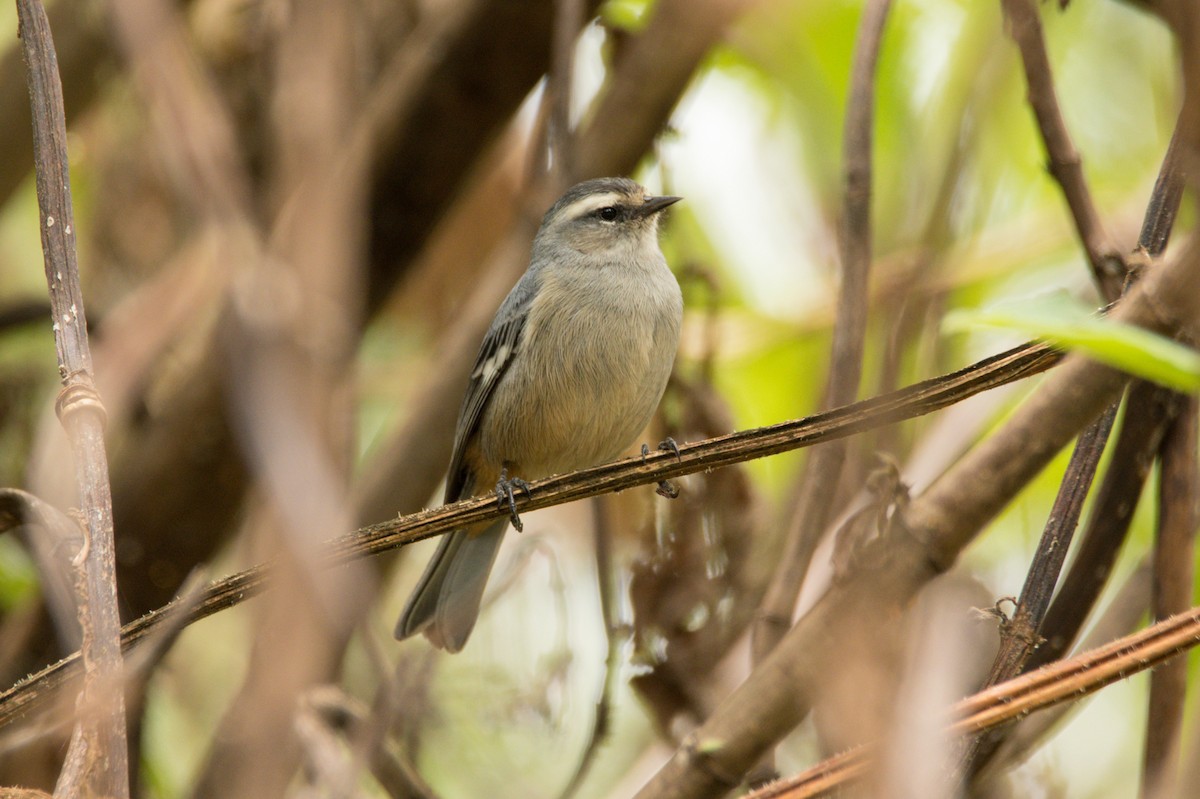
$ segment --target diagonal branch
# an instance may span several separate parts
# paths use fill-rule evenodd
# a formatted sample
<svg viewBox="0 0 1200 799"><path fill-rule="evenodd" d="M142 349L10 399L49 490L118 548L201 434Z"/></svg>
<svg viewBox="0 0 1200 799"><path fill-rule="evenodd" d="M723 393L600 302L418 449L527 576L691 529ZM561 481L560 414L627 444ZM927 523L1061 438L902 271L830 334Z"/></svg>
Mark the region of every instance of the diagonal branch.
<svg viewBox="0 0 1200 799"><path fill-rule="evenodd" d="M620 490L796 449L924 415L986 390L1042 372L1060 361L1061 355L1045 344L1028 344L993 357L958 372L808 418L681 445L678 458L672 453L654 453L532 483L532 496L522 495L516 501L522 512ZM329 567L405 545L481 520L500 518L508 513L489 498L478 498L390 520L330 541L322 562ZM187 602L186 608L177 600L125 626L122 643L128 648L183 611L188 624L255 597L267 587L271 566L265 563L218 581ZM78 671L78 655L72 655L29 677L0 694L0 727L31 713Z"/></svg>
<svg viewBox="0 0 1200 799"><path fill-rule="evenodd" d="M1040 642L1038 632L1080 516L1084 500L1090 488L1116 415L1118 404L1114 402L1081 434L1066 471L1067 475L1056 498L1012 618L1003 623L1001 645L986 684L993 685L1019 674L1023 665Z"/></svg>

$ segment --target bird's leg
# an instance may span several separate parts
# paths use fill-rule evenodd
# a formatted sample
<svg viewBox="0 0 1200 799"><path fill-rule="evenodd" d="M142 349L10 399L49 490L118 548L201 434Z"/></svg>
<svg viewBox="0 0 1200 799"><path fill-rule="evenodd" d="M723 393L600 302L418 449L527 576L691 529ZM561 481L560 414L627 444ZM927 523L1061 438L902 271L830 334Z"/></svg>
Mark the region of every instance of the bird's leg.
<svg viewBox="0 0 1200 799"><path fill-rule="evenodd" d="M524 491L527 497L531 496L530 486L525 480L519 477L508 478L507 467L502 467L500 478L495 487L495 493L500 508L508 508L512 525L519 532L523 532L523 524L519 517L516 506L514 489Z"/></svg>
<svg viewBox="0 0 1200 799"><path fill-rule="evenodd" d="M665 498L674 499L678 497L680 492L678 488L668 480L661 480L656 489L656 493ZM679 447L672 437L668 437L657 445L657 450L672 452L676 456L677 460L681 462L681 457ZM650 451L648 444L643 443L641 447L641 453L643 464Z"/></svg>

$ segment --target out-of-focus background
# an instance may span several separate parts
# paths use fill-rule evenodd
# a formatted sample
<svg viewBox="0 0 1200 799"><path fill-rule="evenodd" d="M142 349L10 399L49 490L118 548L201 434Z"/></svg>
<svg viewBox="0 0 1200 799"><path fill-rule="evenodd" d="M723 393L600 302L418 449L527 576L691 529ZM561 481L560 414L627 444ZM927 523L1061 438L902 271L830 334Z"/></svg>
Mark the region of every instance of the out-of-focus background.
<svg viewBox="0 0 1200 799"><path fill-rule="evenodd" d="M464 380L490 315L522 270L539 216L570 180L628 173L656 192L684 195L664 223L662 245L684 291L687 314L675 375L648 441L687 441L800 417L820 410L838 287L843 118L861 2L777 0L296 0L50 2L65 93L80 262L100 389L107 403L121 610L130 620L169 601L191 575L212 579L275 556L287 563L278 590L185 629L131 691L136 792L143 797L317 795L558 796L581 769L578 797L630 796L750 668L746 632L778 557L805 450L679 480L682 497L668 502L646 487L591 502L527 514L524 535L509 535L471 644L456 657L390 635L395 618L434 544L424 543L329 573L312 567L321 541L438 502ZM1023 340L1017 333L942 327L948 311L1072 298L1090 308L1100 303L1025 99L1025 78L996 1L898 0L887 21L876 82L871 310L860 397L872 396L965 366ZM1130 2L1079 0L1040 6L1057 90L1100 213L1122 247L1131 250L1182 99L1174 41L1165 25ZM75 502L63 438L52 411L58 380L40 252L24 74L12 5L0 8L0 486L22 486L65 509ZM1012 796L1133 796L1139 780L1147 686L1138 676L1081 705L1005 774ZM940 662L969 694L971 681L950 665L995 647L995 620L971 611L1018 592L1066 462L1064 454L997 519L946 580L942 627L959 631ZM832 517L842 518L885 451L917 493L1036 387L1036 378L853 440ZM0 673L6 686L79 645L29 542L0 536ZM820 708L780 746L776 767L789 774L857 739L843 711ZM61 738L0 730L0 784L52 785ZM1153 492L1148 490L1100 608L1104 609L1150 547ZM825 578L813 578L799 604L810 603ZM598 712L607 714L606 734L591 741Z"/></svg>

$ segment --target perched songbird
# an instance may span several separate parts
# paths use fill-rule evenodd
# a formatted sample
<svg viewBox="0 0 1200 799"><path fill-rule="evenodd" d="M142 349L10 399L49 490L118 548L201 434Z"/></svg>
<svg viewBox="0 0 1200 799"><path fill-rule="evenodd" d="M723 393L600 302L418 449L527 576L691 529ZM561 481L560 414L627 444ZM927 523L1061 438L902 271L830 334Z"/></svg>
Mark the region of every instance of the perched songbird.
<svg viewBox="0 0 1200 799"><path fill-rule="evenodd" d="M445 494L446 503L472 497L497 479L496 495L513 507L512 521L521 529L512 500L513 487L526 488L525 481L596 465L619 457L648 424L664 392L678 345L682 313L682 295L658 245L658 214L681 198L649 195L643 187L625 177L585 181L568 190L546 213L534 241L528 269L503 302L483 340L459 416ZM396 624L397 639L423 632L434 645L455 653L464 646L478 616L484 588L509 520L504 519L456 531L444 537Z"/></svg>

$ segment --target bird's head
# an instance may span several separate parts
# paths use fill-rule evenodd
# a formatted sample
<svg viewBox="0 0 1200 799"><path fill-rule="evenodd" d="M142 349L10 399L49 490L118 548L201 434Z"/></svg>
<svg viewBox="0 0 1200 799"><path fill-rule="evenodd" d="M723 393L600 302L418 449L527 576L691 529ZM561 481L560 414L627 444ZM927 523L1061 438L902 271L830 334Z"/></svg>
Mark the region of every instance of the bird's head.
<svg viewBox="0 0 1200 799"><path fill-rule="evenodd" d="M535 248L548 253L557 249L565 248L584 255L608 256L612 258L646 256L658 256L657 225L659 213L682 198L673 196L652 196L639 184L626 178L600 178L579 183L567 191L546 213L538 233Z"/></svg>

